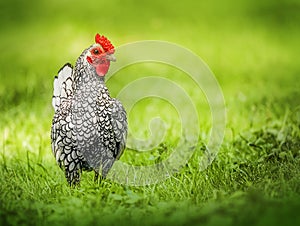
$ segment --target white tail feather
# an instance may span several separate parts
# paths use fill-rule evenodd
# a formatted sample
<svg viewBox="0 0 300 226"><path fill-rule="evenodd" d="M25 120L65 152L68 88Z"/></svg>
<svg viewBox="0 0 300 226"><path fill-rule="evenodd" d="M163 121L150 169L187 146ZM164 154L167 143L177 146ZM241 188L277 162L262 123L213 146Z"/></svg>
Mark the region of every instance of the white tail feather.
<svg viewBox="0 0 300 226"><path fill-rule="evenodd" d="M72 89L73 79L72 77L73 69L71 64L67 63L60 69L57 76L56 75L54 81L53 86L54 90L53 91L52 105L55 111L58 109L63 99L66 99L72 95L73 91Z"/></svg>

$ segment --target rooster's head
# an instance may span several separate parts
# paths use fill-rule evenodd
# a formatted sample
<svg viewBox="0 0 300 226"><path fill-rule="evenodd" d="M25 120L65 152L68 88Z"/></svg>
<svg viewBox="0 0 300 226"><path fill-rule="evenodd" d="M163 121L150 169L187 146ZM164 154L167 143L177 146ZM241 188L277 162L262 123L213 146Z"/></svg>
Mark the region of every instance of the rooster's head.
<svg viewBox="0 0 300 226"><path fill-rule="evenodd" d="M90 47L86 56L86 59L89 64L95 68L96 73L100 76L105 76L108 70L110 65L110 61L116 61L114 54L113 56L114 50L115 52L114 47L108 39L104 36L102 36L98 34L96 34L95 39L96 44L94 44Z"/></svg>

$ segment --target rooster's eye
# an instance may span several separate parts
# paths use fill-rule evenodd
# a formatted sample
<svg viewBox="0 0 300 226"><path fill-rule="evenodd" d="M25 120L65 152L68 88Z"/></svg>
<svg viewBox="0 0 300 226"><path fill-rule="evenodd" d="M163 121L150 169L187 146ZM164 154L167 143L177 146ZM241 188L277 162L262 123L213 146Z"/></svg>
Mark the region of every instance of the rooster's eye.
<svg viewBox="0 0 300 226"><path fill-rule="evenodd" d="M98 49L94 49L93 51L94 55L95 53L96 55L100 53Z"/></svg>

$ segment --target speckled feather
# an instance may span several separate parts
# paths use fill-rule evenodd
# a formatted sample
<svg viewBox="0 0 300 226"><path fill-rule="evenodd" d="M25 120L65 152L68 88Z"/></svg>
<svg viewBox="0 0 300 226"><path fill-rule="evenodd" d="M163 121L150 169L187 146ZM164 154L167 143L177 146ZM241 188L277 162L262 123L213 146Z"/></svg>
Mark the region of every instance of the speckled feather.
<svg viewBox="0 0 300 226"><path fill-rule="evenodd" d="M59 72L57 77L54 80L54 90L52 102L55 112L52 124L51 136L52 146L52 150L58 164L65 171L65 175L69 184L74 185L79 183L82 170L94 170L97 176L99 172L104 178L106 176L116 159L120 157L125 147L125 143L127 134L127 124L126 113L121 103L117 100L111 97L102 77L98 76L93 68L86 61L85 56L89 48L81 54L76 63L74 71L70 64L66 64Z"/></svg>

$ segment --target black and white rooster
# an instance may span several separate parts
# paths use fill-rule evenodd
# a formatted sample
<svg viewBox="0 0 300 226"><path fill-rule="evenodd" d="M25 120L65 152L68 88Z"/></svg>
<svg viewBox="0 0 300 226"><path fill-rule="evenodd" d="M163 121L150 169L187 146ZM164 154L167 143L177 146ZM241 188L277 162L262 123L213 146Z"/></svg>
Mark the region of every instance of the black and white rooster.
<svg viewBox="0 0 300 226"><path fill-rule="evenodd" d="M95 39L96 43L84 50L77 60L74 70L70 63L66 63L58 73L54 80L54 90L52 102L55 112L52 123L51 136L51 140L52 150L58 164L65 172L66 179L70 185L75 185L79 183L82 170L94 170L96 180L99 174L103 177L105 177L114 163L122 154L125 147L127 132L127 122L126 113L120 101L111 97L104 81L105 76L110 66L110 61L115 61L114 52L114 47L106 37L96 34Z"/></svg>

